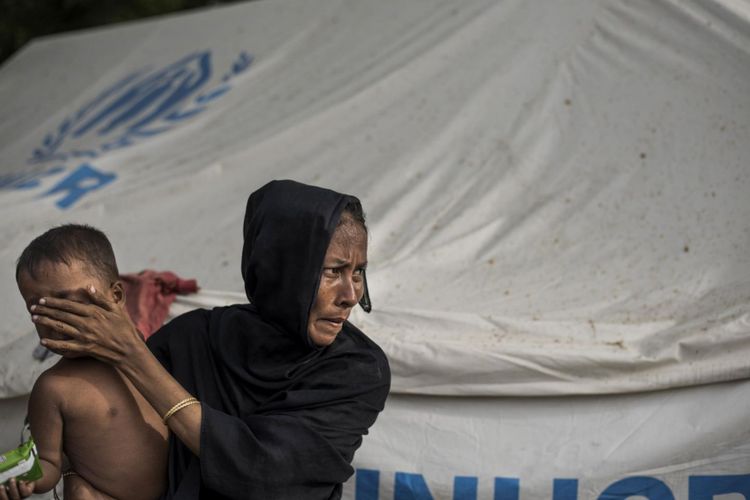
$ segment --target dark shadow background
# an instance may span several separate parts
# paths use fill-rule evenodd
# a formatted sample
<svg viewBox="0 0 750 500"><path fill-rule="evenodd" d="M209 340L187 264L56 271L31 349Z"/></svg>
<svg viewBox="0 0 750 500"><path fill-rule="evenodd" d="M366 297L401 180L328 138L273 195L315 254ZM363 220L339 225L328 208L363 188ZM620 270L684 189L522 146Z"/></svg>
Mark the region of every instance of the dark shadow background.
<svg viewBox="0 0 750 500"><path fill-rule="evenodd" d="M0 0L0 65L32 38L50 34L112 24L197 8L232 3L239 0L60 0Z"/></svg>

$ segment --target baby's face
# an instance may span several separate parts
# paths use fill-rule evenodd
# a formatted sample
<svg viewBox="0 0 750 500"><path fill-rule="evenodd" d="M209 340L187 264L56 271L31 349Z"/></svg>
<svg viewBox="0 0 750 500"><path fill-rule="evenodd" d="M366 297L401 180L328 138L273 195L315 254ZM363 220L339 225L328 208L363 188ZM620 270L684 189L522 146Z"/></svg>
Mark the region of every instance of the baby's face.
<svg viewBox="0 0 750 500"><path fill-rule="evenodd" d="M91 285L108 294L111 293L111 284L103 282L103 280L87 269L87 264L79 260L72 260L70 265L63 263L43 262L36 271L36 279L23 270L18 277L18 286L28 311L31 305L37 304L40 298L45 297L63 298L82 303L90 303L86 290ZM47 327L40 325L36 325L37 332L40 338L46 338L56 340L65 339L65 336Z"/></svg>

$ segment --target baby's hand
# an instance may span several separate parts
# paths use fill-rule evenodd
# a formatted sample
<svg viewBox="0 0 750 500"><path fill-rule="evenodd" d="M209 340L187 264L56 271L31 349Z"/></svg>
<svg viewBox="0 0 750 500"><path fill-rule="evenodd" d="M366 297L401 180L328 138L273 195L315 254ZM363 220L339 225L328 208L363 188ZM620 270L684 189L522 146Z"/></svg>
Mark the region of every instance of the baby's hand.
<svg viewBox="0 0 750 500"><path fill-rule="evenodd" d="M0 500L20 500L21 498L25 498L29 496L33 493L34 486L34 482L16 481L15 478L12 478L4 484L0 489Z"/></svg>

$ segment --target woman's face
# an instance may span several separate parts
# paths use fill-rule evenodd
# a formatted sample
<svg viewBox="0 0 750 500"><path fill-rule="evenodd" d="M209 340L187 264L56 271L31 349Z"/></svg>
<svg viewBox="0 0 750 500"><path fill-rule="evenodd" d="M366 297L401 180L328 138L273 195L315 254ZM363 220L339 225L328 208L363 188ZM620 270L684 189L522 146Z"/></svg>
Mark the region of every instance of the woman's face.
<svg viewBox="0 0 750 500"><path fill-rule="evenodd" d="M313 343L318 346L327 346L333 342L347 319L353 307L357 305L364 293L364 270L367 264L367 234L364 228L345 214L340 225L335 230L324 259L319 288L308 321L308 333Z"/></svg>

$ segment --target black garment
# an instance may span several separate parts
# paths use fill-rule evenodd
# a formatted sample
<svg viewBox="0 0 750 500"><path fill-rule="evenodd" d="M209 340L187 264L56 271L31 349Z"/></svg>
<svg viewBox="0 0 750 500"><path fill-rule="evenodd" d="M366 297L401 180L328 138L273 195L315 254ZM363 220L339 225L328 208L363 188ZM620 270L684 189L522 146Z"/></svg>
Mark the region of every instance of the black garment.
<svg viewBox="0 0 750 500"><path fill-rule="evenodd" d="M171 321L149 339L148 347L173 376L202 402L201 445L200 459L175 438L170 438L169 463L169 487L164 499L336 499L341 497L341 484L352 475L351 459L384 405L391 379L387 359L379 347L347 321L333 344L319 349L308 340L307 319L318 288L323 259L345 203L352 198L332 191L288 181L273 181L250 196L245 220L242 271L250 304L193 311Z"/></svg>

